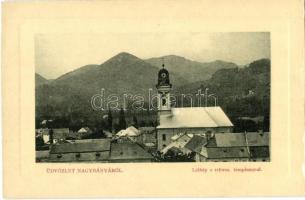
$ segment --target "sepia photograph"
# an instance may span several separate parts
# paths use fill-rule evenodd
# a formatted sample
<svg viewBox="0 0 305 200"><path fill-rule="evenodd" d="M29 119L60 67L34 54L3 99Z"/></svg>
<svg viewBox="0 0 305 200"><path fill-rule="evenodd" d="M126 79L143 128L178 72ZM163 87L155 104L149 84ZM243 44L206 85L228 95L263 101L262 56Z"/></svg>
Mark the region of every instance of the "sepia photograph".
<svg viewBox="0 0 305 200"><path fill-rule="evenodd" d="M304 14L303 10L304 0L269 1L259 0L253 2L227 1L217 2L208 0L196 1L164 1L160 0L136 1L75 1L20 2L3 2L2 66L3 134L3 189L5 198L166 198L303 196L305 191L304 172L304 72Z"/></svg>
<svg viewBox="0 0 305 200"><path fill-rule="evenodd" d="M98 163L123 163L152 162L156 163L183 162L270 162L270 145L271 141L270 118L270 57L270 32L212 32L206 33L190 32L188 33L145 33L133 34L129 33L111 34L35 34L35 141L36 163L75 163L79 162Z"/></svg>

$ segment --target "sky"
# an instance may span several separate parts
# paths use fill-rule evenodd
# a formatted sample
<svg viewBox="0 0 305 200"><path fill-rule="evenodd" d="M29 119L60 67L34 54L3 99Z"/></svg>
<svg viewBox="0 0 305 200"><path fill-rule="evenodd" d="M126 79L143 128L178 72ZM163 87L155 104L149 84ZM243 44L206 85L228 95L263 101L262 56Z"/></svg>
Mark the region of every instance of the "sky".
<svg viewBox="0 0 305 200"><path fill-rule="evenodd" d="M176 55L200 62L210 62L216 60L222 60L235 63L239 65L244 65L261 58L270 58L270 34L262 32L226 33L203 33L194 32L190 33L137 33L85 34L39 34L35 36L35 72L48 79L53 79L88 64L100 64L121 52L128 52L142 59L157 57L168 55Z"/></svg>

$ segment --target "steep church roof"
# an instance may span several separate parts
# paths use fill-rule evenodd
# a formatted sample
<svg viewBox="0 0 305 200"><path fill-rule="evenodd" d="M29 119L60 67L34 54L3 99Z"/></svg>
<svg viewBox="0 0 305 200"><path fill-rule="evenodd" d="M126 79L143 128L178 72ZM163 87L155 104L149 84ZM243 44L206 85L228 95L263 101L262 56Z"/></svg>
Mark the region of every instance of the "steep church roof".
<svg viewBox="0 0 305 200"><path fill-rule="evenodd" d="M220 107L185 107L183 108L172 108L171 114L167 115L160 115L160 125L156 128L160 129L171 128L192 128L215 127L229 127L234 126L230 120Z"/></svg>

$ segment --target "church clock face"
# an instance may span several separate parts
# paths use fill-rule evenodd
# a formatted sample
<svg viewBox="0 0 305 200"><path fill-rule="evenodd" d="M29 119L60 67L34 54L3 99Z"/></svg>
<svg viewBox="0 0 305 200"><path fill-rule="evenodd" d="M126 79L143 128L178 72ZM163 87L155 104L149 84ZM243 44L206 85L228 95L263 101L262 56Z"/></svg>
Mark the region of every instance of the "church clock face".
<svg viewBox="0 0 305 200"><path fill-rule="evenodd" d="M162 73L161 76L162 78L166 78L167 77L166 73Z"/></svg>

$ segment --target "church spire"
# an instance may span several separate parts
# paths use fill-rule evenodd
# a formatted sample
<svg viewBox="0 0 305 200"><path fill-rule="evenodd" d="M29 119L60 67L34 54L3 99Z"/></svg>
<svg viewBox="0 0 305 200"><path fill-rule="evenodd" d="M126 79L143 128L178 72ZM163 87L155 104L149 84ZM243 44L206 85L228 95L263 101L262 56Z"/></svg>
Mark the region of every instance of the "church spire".
<svg viewBox="0 0 305 200"><path fill-rule="evenodd" d="M164 58L162 58L162 69L159 70L158 77L158 82L156 86L158 93L158 111L159 115L162 113L169 113L171 112L170 93L172 86L170 82L169 76L169 72L164 68Z"/></svg>

